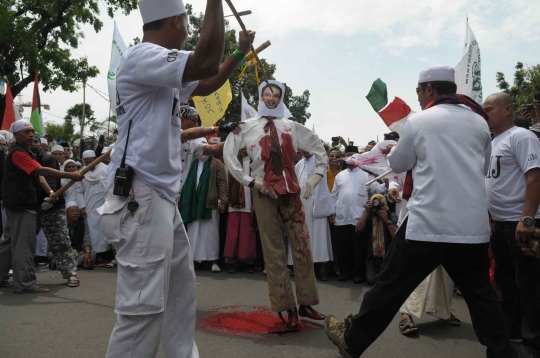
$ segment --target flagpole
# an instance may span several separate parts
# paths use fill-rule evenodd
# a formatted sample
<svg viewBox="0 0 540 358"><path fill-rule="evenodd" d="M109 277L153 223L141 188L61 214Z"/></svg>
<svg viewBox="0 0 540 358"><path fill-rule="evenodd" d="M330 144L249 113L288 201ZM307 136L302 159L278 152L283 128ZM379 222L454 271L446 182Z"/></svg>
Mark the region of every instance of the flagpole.
<svg viewBox="0 0 540 358"><path fill-rule="evenodd" d="M83 137L84 133L85 115L85 94L86 80L84 80L83 83L83 103L82 116L80 133L80 137L79 154L82 159L82 152L84 148L84 141Z"/></svg>
<svg viewBox="0 0 540 358"><path fill-rule="evenodd" d="M107 137L109 140L110 136L110 125L112 113L112 110L109 105L109 110L108 127Z"/></svg>

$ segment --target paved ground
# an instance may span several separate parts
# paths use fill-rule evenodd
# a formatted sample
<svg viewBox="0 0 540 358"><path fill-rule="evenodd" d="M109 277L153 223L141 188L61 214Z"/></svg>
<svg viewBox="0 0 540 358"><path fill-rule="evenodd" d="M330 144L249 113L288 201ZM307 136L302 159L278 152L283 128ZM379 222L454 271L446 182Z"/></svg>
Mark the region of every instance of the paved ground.
<svg viewBox="0 0 540 358"><path fill-rule="evenodd" d="M16 295L6 288L0 289L0 357L7 358L31 357L52 358L75 357L104 357L110 332L116 319L113 310L116 280L116 269L99 268L92 271L82 271L78 274L83 284L78 288L68 288L58 272L37 273L39 283L48 285L50 293L38 295ZM477 342L463 298L455 297L453 304L453 313L463 321L462 327L450 327L430 316L417 321L421 334L416 339L400 336L397 326L399 320L397 315L383 335L365 354L366 358L383 357L416 358L420 357L455 358L483 357L486 350ZM320 324L295 334L289 334L281 337L267 334L242 335L214 331L201 323L196 332L196 340L202 357L232 357L236 358L253 357L289 357L332 358L339 357L335 348L327 339ZM224 272L216 274L204 270L197 272L198 320L202 322L220 312L242 311L261 312L268 306L266 278L259 272L252 274L240 272L234 275ZM358 310L363 296L370 288L365 285L354 285L350 282L342 283L331 277L331 281L318 284L322 303L318 307L321 312L341 317ZM249 325L262 328L255 320ZM161 351L158 357L165 357Z"/></svg>

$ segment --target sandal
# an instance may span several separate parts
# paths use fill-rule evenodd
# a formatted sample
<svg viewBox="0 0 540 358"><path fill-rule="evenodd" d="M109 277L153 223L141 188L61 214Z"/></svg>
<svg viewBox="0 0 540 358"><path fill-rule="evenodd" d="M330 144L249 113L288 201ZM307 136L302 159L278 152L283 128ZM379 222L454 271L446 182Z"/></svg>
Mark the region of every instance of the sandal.
<svg viewBox="0 0 540 358"><path fill-rule="evenodd" d="M450 318L446 320L443 321L445 321L447 325L454 326L459 326L461 325L461 321L456 317L452 314L451 314Z"/></svg>
<svg viewBox="0 0 540 358"><path fill-rule="evenodd" d="M30 287L22 290L21 290L14 292L17 294L23 294L40 293L44 293L49 291L50 290L46 287L36 284L35 284Z"/></svg>
<svg viewBox="0 0 540 358"><path fill-rule="evenodd" d="M76 275L71 275L68 279L67 285L69 286L67 287L79 287L80 285L80 281Z"/></svg>
<svg viewBox="0 0 540 358"><path fill-rule="evenodd" d="M103 267L107 268L113 268L117 266L117 261L114 259L108 263Z"/></svg>
<svg viewBox="0 0 540 358"><path fill-rule="evenodd" d="M418 330L412 318L412 317L409 316L399 322L399 329L401 334L406 336Z"/></svg>
<svg viewBox="0 0 540 358"><path fill-rule="evenodd" d="M2 288L5 287L13 287L13 282L8 279L3 280L0 284L1 289Z"/></svg>

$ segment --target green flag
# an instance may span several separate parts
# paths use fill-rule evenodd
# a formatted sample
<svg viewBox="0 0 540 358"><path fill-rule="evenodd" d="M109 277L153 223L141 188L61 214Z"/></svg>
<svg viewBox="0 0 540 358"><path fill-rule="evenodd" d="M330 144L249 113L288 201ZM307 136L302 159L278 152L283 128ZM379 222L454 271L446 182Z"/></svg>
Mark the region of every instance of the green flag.
<svg viewBox="0 0 540 358"><path fill-rule="evenodd" d="M366 97L375 111L378 112L382 110L388 103L387 87L385 83L379 78L373 84L367 96Z"/></svg>

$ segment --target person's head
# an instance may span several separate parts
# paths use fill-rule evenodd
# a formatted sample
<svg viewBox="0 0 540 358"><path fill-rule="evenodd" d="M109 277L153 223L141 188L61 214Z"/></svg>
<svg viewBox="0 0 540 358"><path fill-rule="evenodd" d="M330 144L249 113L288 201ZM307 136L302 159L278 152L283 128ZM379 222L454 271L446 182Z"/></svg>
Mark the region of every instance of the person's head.
<svg viewBox="0 0 540 358"><path fill-rule="evenodd" d="M71 158L71 148L69 147L64 147L64 152L65 158Z"/></svg>
<svg viewBox="0 0 540 358"><path fill-rule="evenodd" d="M372 140L373 141L368 142L368 143L364 149L365 152L368 152L372 150L377 143L376 142Z"/></svg>
<svg viewBox="0 0 540 358"><path fill-rule="evenodd" d="M0 135L0 150L6 150L7 148L7 141L3 135Z"/></svg>
<svg viewBox="0 0 540 358"><path fill-rule="evenodd" d="M357 154L359 153L358 148L357 146L350 145L345 147L345 157L349 157L355 154Z"/></svg>
<svg viewBox="0 0 540 358"><path fill-rule="evenodd" d="M67 203L66 204L66 213L67 221L70 222L74 222L78 220L80 216L80 211L75 201L71 201Z"/></svg>
<svg viewBox="0 0 540 358"><path fill-rule="evenodd" d="M398 132L392 131L392 132L384 134L384 139L386 140L390 140L399 141L400 136Z"/></svg>
<svg viewBox="0 0 540 358"><path fill-rule="evenodd" d="M313 155L313 154L307 151L300 149L299 151L301 152L303 157L307 159L311 158Z"/></svg>
<svg viewBox="0 0 540 358"><path fill-rule="evenodd" d="M85 165L87 166L93 162L96 158L96 155L94 151L92 150L87 150L83 152L83 154L82 158Z"/></svg>
<svg viewBox="0 0 540 358"><path fill-rule="evenodd" d="M518 115L514 117L514 125L528 130L531 124L531 120Z"/></svg>
<svg viewBox="0 0 540 358"><path fill-rule="evenodd" d="M10 130L16 140L16 142L24 146L29 149L34 144L35 134L35 130L31 123L19 120L12 123Z"/></svg>
<svg viewBox="0 0 540 358"><path fill-rule="evenodd" d="M339 166L341 163L342 155L341 150L333 148L335 149L331 149L328 155L329 159L329 162L330 166Z"/></svg>
<svg viewBox="0 0 540 358"><path fill-rule="evenodd" d="M69 159L64 162L64 171L67 172L76 172L78 169L76 162L71 159Z"/></svg>
<svg viewBox="0 0 540 358"><path fill-rule="evenodd" d="M372 215L377 216L378 216L378 212L382 210L387 211L389 210L386 199L383 195L379 194L375 194L371 197L370 201L373 206L372 205L371 211L370 209Z"/></svg>
<svg viewBox="0 0 540 358"><path fill-rule="evenodd" d="M277 84L271 83L263 87L262 92L262 96L261 101L270 109L274 109L278 107L282 100L282 90Z"/></svg>
<svg viewBox="0 0 540 358"><path fill-rule="evenodd" d="M538 123L529 128L540 140L540 123Z"/></svg>
<svg viewBox="0 0 540 358"><path fill-rule="evenodd" d="M184 5L181 0L161 0L157 3L153 0L139 0L138 4L143 20L143 31L144 33L143 42L149 42L156 43L168 49L174 49L183 50L188 36L188 19ZM167 61L172 62L176 60L177 52L171 52Z"/></svg>
<svg viewBox="0 0 540 358"><path fill-rule="evenodd" d="M352 170L358 167L359 166L358 155L360 154L356 153L352 153L350 156L346 156L345 162L349 170Z"/></svg>
<svg viewBox="0 0 540 358"><path fill-rule="evenodd" d="M180 108L181 118L181 126L182 130L184 130L199 126L199 115L196 109L192 107L188 106L183 106Z"/></svg>
<svg viewBox="0 0 540 358"><path fill-rule="evenodd" d="M52 147L51 151L51 155L57 160L60 165L64 164L65 160L66 160L64 152L64 147L63 147L60 145L56 145Z"/></svg>
<svg viewBox="0 0 540 358"><path fill-rule="evenodd" d="M419 103L422 109L423 109L433 100L442 95L449 94L455 94L457 91L457 86L455 82L455 73L454 69L448 66L437 65L424 69L420 74L417 88L416 89Z"/></svg>
<svg viewBox="0 0 540 358"><path fill-rule="evenodd" d="M506 129L510 128L514 125L513 114L513 102L511 96L503 92L499 92L491 95L487 97L483 104L484 111L488 114L489 118L488 124L490 129L494 130L495 136L501 133Z"/></svg>
<svg viewBox="0 0 540 358"><path fill-rule="evenodd" d="M324 146L327 155L329 154L330 150L330 146L328 144L324 143L323 144L323 148Z"/></svg>
<svg viewBox="0 0 540 358"><path fill-rule="evenodd" d="M41 138L40 141L40 150L41 154L47 154L49 150L48 143L47 139L45 138Z"/></svg>

